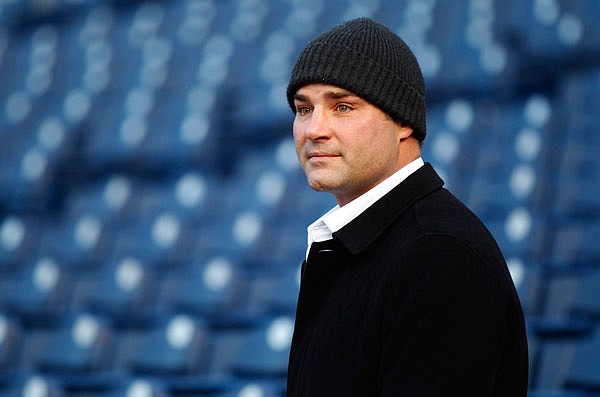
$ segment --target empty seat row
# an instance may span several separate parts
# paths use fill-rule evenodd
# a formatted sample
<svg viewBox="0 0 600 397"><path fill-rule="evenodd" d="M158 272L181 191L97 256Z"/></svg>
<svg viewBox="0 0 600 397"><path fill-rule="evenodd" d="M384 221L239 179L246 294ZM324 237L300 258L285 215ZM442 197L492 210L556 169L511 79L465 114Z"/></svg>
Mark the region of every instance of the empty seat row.
<svg viewBox="0 0 600 397"><path fill-rule="evenodd" d="M154 322L144 327L117 330L107 318L82 312L75 314L58 326L41 328L23 328L9 317L2 316L2 338L0 342L2 373L49 373L66 384L92 386L102 379L114 381L119 379L123 374L162 377L166 380L172 379L175 388L179 379L190 387L216 382L221 378L269 379L282 380L287 372L287 362L293 327L293 318L289 316L277 316L259 317L249 321L212 326L201 317L179 314L156 318Z"/></svg>
<svg viewBox="0 0 600 397"><path fill-rule="evenodd" d="M230 321L270 314L294 314L299 288L299 267L301 259L285 267L267 269L265 265L262 271L257 267L245 269L223 257L214 257L204 263L193 263L184 270L164 272L149 268L137 257L125 256L100 269L79 274L60 267L52 258L42 258L31 268L13 275L4 275L0 283L0 309L10 313L24 323L36 325L55 324L74 312L84 310L110 317L116 325L130 327L150 321L156 316L167 313L182 312L210 317L213 322Z"/></svg>

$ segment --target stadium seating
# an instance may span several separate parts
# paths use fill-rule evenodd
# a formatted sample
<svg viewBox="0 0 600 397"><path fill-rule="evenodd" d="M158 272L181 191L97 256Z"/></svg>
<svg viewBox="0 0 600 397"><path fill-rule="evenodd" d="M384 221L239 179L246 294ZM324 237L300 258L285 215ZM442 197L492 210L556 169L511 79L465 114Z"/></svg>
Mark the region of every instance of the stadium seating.
<svg viewBox="0 0 600 397"><path fill-rule="evenodd" d="M352 17L371 15L404 37L420 61L427 84L428 132L422 155L438 169L448 187L484 220L505 254L526 315L530 350L530 397L600 397L600 249L595 239L600 230L600 155L600 3L596 0L405 0L390 2L379 0L0 0L0 241L0 397L118 396L137 397L197 396L230 397L283 396L291 333L299 284L299 267L305 255L305 226L335 204L330 196L311 191L297 162L285 89L290 71L299 50L315 34Z"/></svg>

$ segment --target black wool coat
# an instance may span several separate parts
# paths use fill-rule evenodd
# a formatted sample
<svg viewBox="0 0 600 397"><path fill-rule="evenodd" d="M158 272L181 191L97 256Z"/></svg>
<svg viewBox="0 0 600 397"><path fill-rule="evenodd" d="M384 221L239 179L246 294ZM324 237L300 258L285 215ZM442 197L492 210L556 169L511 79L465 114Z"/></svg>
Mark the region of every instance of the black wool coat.
<svg viewBox="0 0 600 397"><path fill-rule="evenodd" d="M524 319L519 300L502 254L490 233L476 216L443 187L443 183L430 164L426 164L351 222L333 235L333 240L313 244L304 265L289 364L287 387L287 397L352 397L434 397L447 396L476 397L525 397L527 392L528 358Z"/></svg>

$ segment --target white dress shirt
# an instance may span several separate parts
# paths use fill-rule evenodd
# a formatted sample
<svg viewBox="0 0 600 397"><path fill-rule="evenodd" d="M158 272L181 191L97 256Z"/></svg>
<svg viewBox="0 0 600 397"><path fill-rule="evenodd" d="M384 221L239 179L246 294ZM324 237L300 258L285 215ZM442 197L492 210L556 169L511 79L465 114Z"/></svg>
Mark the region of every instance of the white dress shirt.
<svg viewBox="0 0 600 397"><path fill-rule="evenodd" d="M408 177L424 165L424 161L419 157L390 176L362 195L345 205L341 207L337 205L310 225L307 227L307 241L308 245L306 253L307 258L313 242L320 242L332 239L332 234L340 229L349 223Z"/></svg>

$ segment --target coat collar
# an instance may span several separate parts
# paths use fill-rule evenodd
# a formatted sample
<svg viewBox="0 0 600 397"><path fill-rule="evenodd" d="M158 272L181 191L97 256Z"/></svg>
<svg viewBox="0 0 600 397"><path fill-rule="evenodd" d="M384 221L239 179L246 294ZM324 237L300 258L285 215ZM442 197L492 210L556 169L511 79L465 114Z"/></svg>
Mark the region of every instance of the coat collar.
<svg viewBox="0 0 600 397"><path fill-rule="evenodd" d="M384 231L386 227L408 210L413 204L432 192L443 187L443 182L430 164L425 162L425 165L412 174L405 180L371 206L346 226L333 234L334 239L340 241L352 255L356 255L362 251Z"/></svg>

